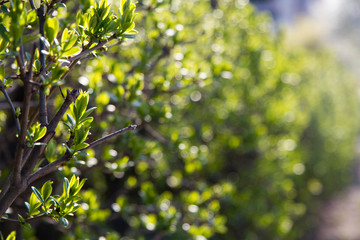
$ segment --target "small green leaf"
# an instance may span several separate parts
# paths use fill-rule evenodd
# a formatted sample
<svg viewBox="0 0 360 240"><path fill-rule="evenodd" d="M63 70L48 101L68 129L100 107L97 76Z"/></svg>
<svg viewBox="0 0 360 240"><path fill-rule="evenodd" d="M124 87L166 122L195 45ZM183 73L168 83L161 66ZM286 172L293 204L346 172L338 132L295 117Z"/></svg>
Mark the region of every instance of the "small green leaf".
<svg viewBox="0 0 360 240"><path fill-rule="evenodd" d="M27 12L26 21L28 24L36 21L37 19L37 15L36 10L34 10L30 11L28 14Z"/></svg>
<svg viewBox="0 0 360 240"><path fill-rule="evenodd" d="M42 36L40 36L40 41L42 41L46 47L46 48L50 48L50 44L48 40Z"/></svg>
<svg viewBox="0 0 360 240"><path fill-rule="evenodd" d="M74 47L70 48L70 49L66 51L61 54L62 57L67 57L75 55L80 53L82 49L79 47Z"/></svg>
<svg viewBox="0 0 360 240"><path fill-rule="evenodd" d="M4 5L3 4L0 8L2 12L7 13L9 13L10 12L8 7L7 7Z"/></svg>
<svg viewBox="0 0 360 240"><path fill-rule="evenodd" d="M69 184L70 184L68 179L65 177L64 176L63 190L63 194L64 192L67 197L69 194L70 189L69 188Z"/></svg>
<svg viewBox="0 0 360 240"><path fill-rule="evenodd" d="M16 233L17 232L13 231L7 236L6 240L16 240Z"/></svg>
<svg viewBox="0 0 360 240"><path fill-rule="evenodd" d="M67 114L67 117L69 121L73 127L72 128L76 125L76 123L73 117L69 114Z"/></svg>
<svg viewBox="0 0 360 240"><path fill-rule="evenodd" d="M8 42L10 42L10 40L8 36L8 31L4 25L2 24L0 24L0 35Z"/></svg>
<svg viewBox="0 0 360 240"><path fill-rule="evenodd" d="M77 153L77 156L85 157L89 155L87 152L81 151Z"/></svg>
<svg viewBox="0 0 360 240"><path fill-rule="evenodd" d="M68 152L69 150L70 154L72 154L75 152L64 143L62 144L67 150Z"/></svg>
<svg viewBox="0 0 360 240"><path fill-rule="evenodd" d="M63 217L60 217L60 222L66 227L68 227L69 223L67 219Z"/></svg>
<svg viewBox="0 0 360 240"><path fill-rule="evenodd" d="M41 203L44 203L44 201L43 197L39 191L34 187L32 186L31 188L35 195Z"/></svg>
<svg viewBox="0 0 360 240"><path fill-rule="evenodd" d="M89 144L84 142L81 143L77 145L77 150L80 150L85 148L89 146Z"/></svg>
<svg viewBox="0 0 360 240"><path fill-rule="evenodd" d="M77 110L76 117L77 119L81 119L81 118L85 112L89 101L89 96L87 92L84 92L80 94L80 95L77 99L75 103L75 106Z"/></svg>
<svg viewBox="0 0 360 240"><path fill-rule="evenodd" d="M55 10L56 9L61 7L66 8L66 5L63 3L58 3L54 4L54 6Z"/></svg>
<svg viewBox="0 0 360 240"><path fill-rule="evenodd" d="M57 204L59 208L60 206L60 204L54 197L50 196L50 198L55 204L56 202L56 206Z"/></svg>
<svg viewBox="0 0 360 240"><path fill-rule="evenodd" d="M47 200L50 196L52 192L52 180L51 182L50 180L46 182L43 186L41 190L42 195L45 201L47 201Z"/></svg>
<svg viewBox="0 0 360 240"><path fill-rule="evenodd" d="M137 35L129 34L122 34L122 37L130 39L134 39L136 36Z"/></svg>
<svg viewBox="0 0 360 240"><path fill-rule="evenodd" d="M4 65L0 65L0 81L3 81L5 77L5 70Z"/></svg>
<svg viewBox="0 0 360 240"><path fill-rule="evenodd" d="M26 224L26 222L24 218L19 214L17 216L20 223L22 224Z"/></svg>
<svg viewBox="0 0 360 240"><path fill-rule="evenodd" d="M30 204L27 202L25 202L25 205L28 211L29 212L30 212L31 208Z"/></svg>
<svg viewBox="0 0 360 240"><path fill-rule="evenodd" d="M83 119L90 115L96 108L97 107L94 107L87 109L83 115L82 118Z"/></svg>
<svg viewBox="0 0 360 240"><path fill-rule="evenodd" d="M59 27L59 22L57 18L48 18L45 22L44 28L45 34L45 35L49 40L50 43L53 43L58 33Z"/></svg>

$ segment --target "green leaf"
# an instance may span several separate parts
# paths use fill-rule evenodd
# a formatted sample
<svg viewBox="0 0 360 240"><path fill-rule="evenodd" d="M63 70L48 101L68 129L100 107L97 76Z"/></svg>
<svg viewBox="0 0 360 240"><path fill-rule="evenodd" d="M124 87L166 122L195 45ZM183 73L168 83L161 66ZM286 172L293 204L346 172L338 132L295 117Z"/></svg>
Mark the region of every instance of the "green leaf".
<svg viewBox="0 0 360 240"><path fill-rule="evenodd" d="M47 129L48 128L44 126L40 128L37 134L37 138L34 140L36 141L40 139L44 136L45 136Z"/></svg>
<svg viewBox="0 0 360 240"><path fill-rule="evenodd" d="M30 212L31 208L30 204L27 202L25 202L25 205L28 211L29 212Z"/></svg>
<svg viewBox="0 0 360 240"><path fill-rule="evenodd" d="M68 152L69 150L70 154L71 154L75 153L73 152L75 151L70 148L64 143L62 144L67 150Z"/></svg>
<svg viewBox="0 0 360 240"><path fill-rule="evenodd" d="M34 187L32 186L31 188L33 192L37 198L41 203L44 203L45 202L43 197L39 191Z"/></svg>
<svg viewBox="0 0 360 240"><path fill-rule="evenodd" d="M8 36L8 31L4 25L2 24L0 24L0 35L8 42L10 42L10 40Z"/></svg>
<svg viewBox="0 0 360 240"><path fill-rule="evenodd" d="M57 18L48 18L45 22L44 28L45 34L50 43L53 43L58 33L59 27L59 22Z"/></svg>
<svg viewBox="0 0 360 240"><path fill-rule="evenodd" d="M4 5L3 4L0 8L2 12L7 13L9 13L10 12L8 7L7 7Z"/></svg>
<svg viewBox="0 0 360 240"><path fill-rule="evenodd" d="M90 115L96 108L97 107L94 107L87 109L83 115L82 118L83 119Z"/></svg>
<svg viewBox="0 0 360 240"><path fill-rule="evenodd" d="M83 50L79 47L73 47L68 50L62 53L61 56L64 57L72 56L80 53Z"/></svg>
<svg viewBox="0 0 360 240"><path fill-rule="evenodd" d="M40 36L40 41L42 41L46 47L46 48L50 48L50 44L48 40L42 36Z"/></svg>
<svg viewBox="0 0 360 240"><path fill-rule="evenodd" d="M16 233L17 232L13 231L7 236L6 240L16 240Z"/></svg>
<svg viewBox="0 0 360 240"><path fill-rule="evenodd" d="M64 192L65 196L69 196L69 190L70 192L69 185L69 180L65 177L64 176L63 190L63 194Z"/></svg>
<svg viewBox="0 0 360 240"><path fill-rule="evenodd" d="M134 39L136 36L137 35L129 34L122 34L122 37L130 39Z"/></svg>
<svg viewBox="0 0 360 240"><path fill-rule="evenodd" d="M24 218L19 214L17 216L20 223L22 224L26 224L26 222Z"/></svg>
<svg viewBox="0 0 360 240"><path fill-rule="evenodd" d="M82 151L81 151L77 153L77 156L85 157L90 155L86 152Z"/></svg>
<svg viewBox="0 0 360 240"><path fill-rule="evenodd" d="M89 101L89 96L87 92L84 92L80 94L80 95L77 99L75 103L75 106L77 110L76 117L77 120L81 119L81 118L85 112L87 107L87 105Z"/></svg>
<svg viewBox="0 0 360 240"><path fill-rule="evenodd" d="M56 9L61 7L66 8L66 5L63 3L58 3L54 4L54 6L55 10Z"/></svg>
<svg viewBox="0 0 360 240"><path fill-rule="evenodd" d="M68 227L69 223L67 219L63 217L60 217L60 222L66 227Z"/></svg>
<svg viewBox="0 0 360 240"><path fill-rule="evenodd" d="M51 182L50 180L46 182L43 186L41 190L42 195L45 201L47 201L47 200L50 196L52 192L52 180Z"/></svg>
<svg viewBox="0 0 360 240"><path fill-rule="evenodd" d="M72 126L71 130L72 129L73 129L76 124L76 123L73 117L69 114L67 114L67 117Z"/></svg>
<svg viewBox="0 0 360 240"><path fill-rule="evenodd" d="M39 202L39 201L34 193L32 193L30 197L29 210L28 216L32 216L40 213L40 211L36 209L39 208L41 206L41 202ZM26 203L25 204L26 206Z"/></svg>
<svg viewBox="0 0 360 240"><path fill-rule="evenodd" d="M71 126L65 122L63 124L70 130L74 129L73 128L73 126Z"/></svg>
<svg viewBox="0 0 360 240"><path fill-rule="evenodd" d="M50 199L55 203L57 203L55 204L59 206L57 207L60 207L60 203L55 199L57 198L55 198L51 196L50 195Z"/></svg>
<svg viewBox="0 0 360 240"><path fill-rule="evenodd" d="M28 35L23 35L23 40L22 38L23 43L26 43L33 42L39 39L40 35L38 34L34 35L26 34Z"/></svg>
<svg viewBox="0 0 360 240"><path fill-rule="evenodd" d="M37 15L36 10L34 10L30 11L28 14L27 12L26 21L28 24L36 21L38 16Z"/></svg>
<svg viewBox="0 0 360 240"><path fill-rule="evenodd" d="M5 77L5 70L4 65L0 65L0 81L3 81Z"/></svg>

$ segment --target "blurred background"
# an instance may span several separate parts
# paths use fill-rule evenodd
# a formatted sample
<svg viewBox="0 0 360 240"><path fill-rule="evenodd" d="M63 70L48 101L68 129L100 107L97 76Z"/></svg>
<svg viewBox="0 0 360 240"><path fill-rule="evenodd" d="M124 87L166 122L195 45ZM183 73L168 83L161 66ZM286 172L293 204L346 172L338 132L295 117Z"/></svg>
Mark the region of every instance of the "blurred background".
<svg viewBox="0 0 360 240"><path fill-rule="evenodd" d="M318 0L196 0L192 1L170 0L138 0L137 5L136 28L138 32L135 39L112 45L106 54L100 51L94 56L83 61L66 79L63 87L80 88L90 93L89 107L96 106L89 142L129 125L138 124L137 130L88 151L89 156L80 156L78 161L71 161L51 177L54 181L54 191L59 191L63 176L70 178L74 174L87 179L82 192L83 201L67 229L46 219L34 223L34 229L23 229L24 239L168 240L265 240L269 239L290 240L360 240L360 201L359 80L360 0ZM55 12L61 28L78 29L74 20L78 11L90 12L96 1L92 0L66 1L67 8L60 8ZM64 124L60 124L57 135L49 145L53 151L46 153L46 161L52 162L66 151L60 144L67 141L68 132ZM3 143L17 130L5 111L0 111L0 130ZM63 97L55 94L51 99L50 115L62 104ZM26 196L14 204L15 212L25 211ZM4 168L11 163L3 160L0 181L5 181L8 173ZM2 156L11 156L12 152L4 145L0 144ZM119 1L110 1L115 12L118 8Z"/></svg>
<svg viewBox="0 0 360 240"><path fill-rule="evenodd" d="M359 79L360 70L358 61L359 51L358 45L360 34L358 26L359 18L360 2L355 0L348 1L334 0L296 0L292 1L272 0L254 0L250 1L259 12L269 12L274 20L274 25L277 30L281 29L286 32L287 43L293 46L304 46L308 48L326 48L333 52L336 57L355 78ZM304 239L360 239L360 222L359 209L360 205L359 170L359 157L360 143L358 142L356 146L356 150L354 170L354 174L349 186L344 188L337 194L333 198L327 199L318 212L320 224L311 236Z"/></svg>

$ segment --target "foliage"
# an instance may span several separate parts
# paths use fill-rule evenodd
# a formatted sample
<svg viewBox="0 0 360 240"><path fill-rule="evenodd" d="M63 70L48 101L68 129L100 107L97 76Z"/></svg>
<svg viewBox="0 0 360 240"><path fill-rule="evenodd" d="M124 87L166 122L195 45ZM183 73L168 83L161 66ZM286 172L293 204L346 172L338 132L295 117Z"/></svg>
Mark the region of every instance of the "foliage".
<svg viewBox="0 0 360 240"><path fill-rule="evenodd" d="M35 51L33 68L47 95L57 84L85 88L89 92L82 92L57 126L54 138L48 142L45 152L46 162L53 163L67 156L58 170L58 177L64 176L82 186L74 174L88 179L83 191L62 195L50 197L51 182L47 181L40 190L34 188L27 205L30 215L44 214L69 225L61 239L180 239L299 239L315 224L314 213L321 200L337 191L348 179L355 138L358 127L358 108L354 83L332 56L321 50L287 49L280 34L274 33L268 16L255 13L253 7L245 1L203 1L138 1L135 19L135 6L128 1L108 5L106 1L81 0L80 5L74 1L66 3L66 8L44 1L48 9L57 8L45 22L45 37L41 38L48 55L46 63L52 71L52 75L41 74L40 52ZM11 28L15 14L7 16L3 9L1 35L7 36L11 46L20 44L28 34L11 33L39 24L37 18L31 16L32 12L22 13L30 21ZM94 140L132 123L139 125L136 134L121 135L116 140L92 149ZM36 123L29 131L28 141L31 147L41 142L42 126ZM83 200L71 221L60 220L79 206L71 198L78 193ZM8 47L2 39L3 57L13 58L19 49ZM2 115L1 132L9 131L5 124L12 115ZM61 109L64 100L60 94L54 100L55 109ZM34 231L24 228L23 232L29 239L34 236ZM33 221L34 230L39 229L41 222ZM78 71L67 72L79 62ZM3 4L10 12L21 11ZM19 10L24 8L19 0Z"/></svg>

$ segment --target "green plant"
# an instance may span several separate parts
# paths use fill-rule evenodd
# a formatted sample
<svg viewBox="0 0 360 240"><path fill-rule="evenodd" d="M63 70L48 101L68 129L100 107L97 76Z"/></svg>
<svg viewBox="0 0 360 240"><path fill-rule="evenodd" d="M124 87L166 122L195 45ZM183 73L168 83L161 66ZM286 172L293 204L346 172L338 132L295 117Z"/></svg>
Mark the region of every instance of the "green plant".
<svg viewBox="0 0 360 240"><path fill-rule="evenodd" d="M134 6L128 1L115 2L110 6L104 1L80 0L66 2L66 6L52 1L45 2L47 20L42 20L44 24L44 36L35 50L29 51L29 47L39 36L34 29L40 22L35 11L10 10L18 13L7 15L12 6L10 2L1 4L1 36L5 35L0 41L1 56L3 60L0 76L4 80L1 86L5 102L13 98L6 91L23 85L33 96L30 101L25 93L25 102L43 101L40 92L52 97L46 102L54 105L58 112L52 113L57 124L44 124L44 112L34 107L25 133L18 138L31 147L23 156L37 157L35 167L24 165L22 172L28 174L27 190L36 185L30 196L19 196L12 206L13 212L3 222L15 221L23 223L24 228L17 232L28 239L35 239L41 231L42 217L49 217L69 225L56 234L59 239L239 239L300 239L313 227L314 212L323 199L337 191L347 181L358 124L358 106L353 80L332 56L319 49L288 48L282 37L271 30L271 19L266 15L258 14L247 1L173 1L138 1L137 6L138 17L134 18ZM20 121L8 127L9 119L23 120L24 108L20 112L14 104L9 104L9 112L0 112L0 136L15 135L23 129ZM49 194L51 187L57 192L59 178L66 190L67 182L64 177L81 185L75 175L88 179L71 204L70 198ZM3 167L1 178L3 194L16 192L8 181L16 182L8 161ZM21 79L21 73L26 71L21 63L22 50L28 71L31 64L34 75L29 91ZM68 90L65 101L60 86L73 86L73 91ZM14 39L19 43L27 41L23 48L12 49ZM26 18L28 22L12 26L18 16ZM22 35L9 34L12 29L25 28ZM0 154L11 156L12 150L3 147ZM137 134L121 134L134 129L133 124L137 124ZM21 10L30 6L19 1ZM88 92L80 92L79 87L86 88ZM107 140L119 135L115 142ZM50 183L47 176L54 171ZM134 21L138 32L135 38ZM44 45L45 51L40 50L40 43ZM28 222L33 229L26 228ZM116 130L128 125L124 130Z"/></svg>
<svg viewBox="0 0 360 240"><path fill-rule="evenodd" d="M42 1L38 3L15 0L1 2L0 25L1 40L0 63L0 83L1 89L12 111L12 116L15 120L17 129L16 150L12 162L8 167L10 171L6 180L1 188L0 201L0 214L2 221L17 221L24 225L40 217L48 216L68 226L67 216L72 214L80 207L77 203L81 198L77 195L84 183L84 179L80 182L78 177L72 176L70 182L64 177L64 188L61 196L50 196L52 190L51 181L47 181L40 190L32 186L36 181L59 169L62 165L71 160L86 155L85 150L93 147L123 133L135 129L136 125L131 125L126 128L86 144L90 130L90 125L93 118L89 116L95 108L87 109L89 94L78 89L67 90L67 96L63 97L62 104L52 118L48 111L48 101L54 90L64 83L66 77L78 62L92 55L96 55L105 50L107 44L112 43L120 44L127 38L133 38L136 33L134 29L135 5L128 0L121 1L118 13L111 11L111 6L106 0L98 2L95 7L76 16L76 23L70 23L66 26L59 22L59 18L51 17L54 12L67 7L64 3L53 1ZM27 219L18 214L18 220L7 218L5 212L22 193L31 186L33 192L28 203L24 203L28 209ZM24 87L24 98L22 107L15 110L13 103L7 92L11 87ZM70 111L66 115L69 123L64 123L68 128L68 132L62 132L62 137L55 137L58 126L70 106ZM65 148L56 153L56 145L61 146L61 141L67 138L67 142L62 143ZM38 98L39 106L31 109L31 101ZM55 160L46 159L50 150L52 157L59 155ZM10 68L10 64L14 64L16 68ZM47 146L52 139L51 147ZM33 123L39 117L39 122ZM59 31L63 30L60 38Z"/></svg>

